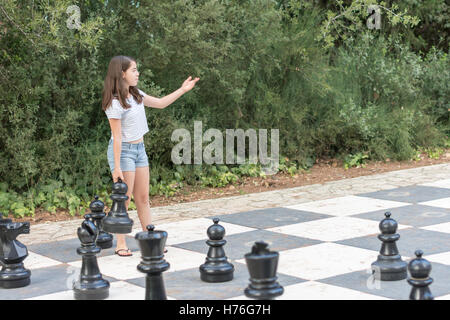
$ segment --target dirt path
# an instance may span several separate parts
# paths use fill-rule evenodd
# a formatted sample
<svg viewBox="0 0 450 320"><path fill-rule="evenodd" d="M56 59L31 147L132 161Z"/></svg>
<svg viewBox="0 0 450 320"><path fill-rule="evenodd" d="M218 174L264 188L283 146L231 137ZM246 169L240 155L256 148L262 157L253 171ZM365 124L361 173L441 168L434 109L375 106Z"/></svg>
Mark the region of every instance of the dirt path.
<svg viewBox="0 0 450 320"><path fill-rule="evenodd" d="M365 167L344 169L343 164L334 159L328 160L320 160L307 172L298 174L292 177L288 174L281 173L264 178L258 177L242 177L240 182L221 188L206 188L187 186L181 189L173 197L157 196L150 197L151 207L167 206L179 203L190 202L207 199L211 199L260 192L289 188L326 182L393 171L432 165L446 163L450 163L450 148L438 159L430 159L426 154L422 154L420 161L405 161L369 162ZM14 219L14 221L29 221L33 224L51 221L62 221L66 220L79 219L80 216L70 216L65 210L60 210L55 214L43 211L37 212L34 217L26 217L22 219ZM104 211L109 212L108 207Z"/></svg>

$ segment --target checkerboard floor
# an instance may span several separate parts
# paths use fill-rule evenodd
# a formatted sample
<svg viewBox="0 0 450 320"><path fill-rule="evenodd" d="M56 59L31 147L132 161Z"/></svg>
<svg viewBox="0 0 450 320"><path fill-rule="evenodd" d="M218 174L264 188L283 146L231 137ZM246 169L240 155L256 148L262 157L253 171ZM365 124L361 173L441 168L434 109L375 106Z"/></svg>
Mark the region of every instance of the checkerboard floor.
<svg viewBox="0 0 450 320"><path fill-rule="evenodd" d="M374 280L371 275L371 263L376 260L382 243L376 238L379 233L378 225L388 210L399 225L400 240L396 243L405 262L411 260L416 249L423 249L425 258L432 263L431 277L435 280L429 288L436 299L450 299L450 179L430 183L293 205L217 216L226 230L224 251L235 267L234 280L223 283L205 283L200 280L199 266L204 262L208 248L205 242L207 229L212 223L212 217L157 225L156 230L165 230L168 234L166 259L170 264L170 269L163 274L168 300L248 299L242 294L248 283L249 276L243 255L249 252L255 241L262 240L269 243L269 248L280 253L278 269L278 281L284 288L284 293L279 299L293 300L310 299L409 299L410 287L406 280L389 282ZM74 229L74 239L28 246L29 255L24 262L26 267L32 271L31 283L28 287L13 289L0 289L0 299L73 299L72 283L79 275L82 258L75 253L80 244ZM140 261L140 253L133 235L141 230L135 229L132 234L127 235L127 244L133 252L133 257L120 257L114 254L114 248L102 250L98 257L98 263L103 276L111 283L109 299L143 299L145 292L145 276L136 269Z"/></svg>

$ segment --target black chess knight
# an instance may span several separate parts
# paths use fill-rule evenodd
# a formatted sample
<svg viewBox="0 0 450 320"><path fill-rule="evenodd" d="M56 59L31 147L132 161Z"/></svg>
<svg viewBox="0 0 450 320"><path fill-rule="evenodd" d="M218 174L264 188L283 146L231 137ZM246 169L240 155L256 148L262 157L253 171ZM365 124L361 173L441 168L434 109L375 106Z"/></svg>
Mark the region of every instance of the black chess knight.
<svg viewBox="0 0 450 320"><path fill-rule="evenodd" d="M103 230L102 224L102 220L106 215L104 212L104 202L100 201L98 196L96 194L95 200L90 203L90 208L91 212L90 215L99 232L96 243L101 249L111 248L113 243L113 236Z"/></svg>
<svg viewBox="0 0 450 320"><path fill-rule="evenodd" d="M407 263L401 259L396 243L399 239L400 235L396 233L398 225L394 219L390 218L391 214L390 212L385 212L385 218L380 222L379 227L381 234L378 235L378 239L382 241L382 245L377 260L372 263L372 269L375 279L386 281L394 281L407 279Z"/></svg>
<svg viewBox="0 0 450 320"><path fill-rule="evenodd" d="M103 231L111 233L124 234L131 233L132 230L133 220L129 218L126 208L125 203L128 198L126 194L128 188L126 184L119 178L118 182L114 183L112 189L112 194L110 197L113 201L112 207L110 211L106 217L102 221Z"/></svg>
<svg viewBox="0 0 450 320"><path fill-rule="evenodd" d="M26 286L30 284L30 280L31 274L30 270L24 268L23 260L28 256L28 251L25 245L24 245L16 239L19 234L29 234L30 230L30 226L29 222L14 222L10 219L4 219L0 213L0 260L2 264L2 268L0 272L0 288L17 288Z"/></svg>
<svg viewBox="0 0 450 320"><path fill-rule="evenodd" d="M98 234L98 230L93 222L89 220L91 215L85 215L85 219L77 231L78 237L82 245L77 249L77 253L82 256L82 265L79 280L73 284L74 296L75 300L89 300L106 299L109 295L109 289L110 285L108 281L103 279L99 269L96 256L101 250L95 243Z"/></svg>
<svg viewBox="0 0 450 320"><path fill-rule="evenodd" d="M246 264L250 275L250 285L244 290L245 296L252 298L265 300L268 299L272 299L283 294L284 290L282 286L276 281L277 279L276 273L279 259L279 253L268 249L268 244L262 241L257 241L253 246L251 252L245 255Z"/></svg>
<svg viewBox="0 0 450 320"><path fill-rule="evenodd" d="M207 229L208 240L206 242L209 247L205 263L200 266L199 268L202 281L209 282L225 282L233 279L234 267L228 260L226 256L223 248L227 241L222 238L225 236L225 228L219 224L219 219L214 217L213 221L215 223Z"/></svg>

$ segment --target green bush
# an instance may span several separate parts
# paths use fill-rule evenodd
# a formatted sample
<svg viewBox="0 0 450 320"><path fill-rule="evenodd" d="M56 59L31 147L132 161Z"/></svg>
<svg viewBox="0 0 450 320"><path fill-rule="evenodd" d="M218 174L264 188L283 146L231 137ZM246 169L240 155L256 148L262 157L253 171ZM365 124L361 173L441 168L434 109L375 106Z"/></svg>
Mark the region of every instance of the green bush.
<svg viewBox="0 0 450 320"><path fill-rule="evenodd" d="M333 89L335 103L330 108L337 107L336 114L332 115L331 123L336 123L335 118L339 119L335 128L330 123L325 126L341 139L334 141L338 144L334 149L355 153L359 151L367 151L370 158L375 159L391 158L398 160L410 159L419 146L443 145L445 138L445 133L439 127L434 124L440 121L431 107L435 105L431 97L426 95L422 88L427 85L423 78L427 72L426 65L418 55L408 51L407 46L400 43L398 39L392 38L386 39L367 32L360 39L350 42L352 46L339 48L336 58L334 71L331 76L330 85Z"/></svg>
<svg viewBox="0 0 450 320"><path fill-rule="evenodd" d="M3 0L0 12L0 136L0 210L18 216L33 215L37 208L54 212L62 207L72 214L82 214L97 193L108 206L111 177L106 157L110 128L101 106L102 87L108 64L113 55L123 54L136 57L141 75L139 87L149 95L160 97L172 93L190 75L201 79L193 90L164 110L146 109L150 131L144 141L150 162L150 194L171 196L187 184L220 187L237 181L242 176L264 176L259 165L200 166L175 166L171 161L171 133L178 128L193 128L193 121L203 121L203 129L279 129L280 171L293 175L312 166L317 158L353 155L348 162L362 162L361 153L375 160L388 158L403 160L417 157L417 150L440 150L448 147L450 79L446 14L448 7L443 0L424 3L411 0L393 7L381 31L360 28L367 17L364 7L374 1L368 0L348 3L327 1L271 0L242 1L230 0L209 0L77 1L81 14L81 29L67 28L67 8L74 3L69 0L38 2ZM411 13L403 13L406 7L411 7ZM435 34L443 34L441 42Z"/></svg>

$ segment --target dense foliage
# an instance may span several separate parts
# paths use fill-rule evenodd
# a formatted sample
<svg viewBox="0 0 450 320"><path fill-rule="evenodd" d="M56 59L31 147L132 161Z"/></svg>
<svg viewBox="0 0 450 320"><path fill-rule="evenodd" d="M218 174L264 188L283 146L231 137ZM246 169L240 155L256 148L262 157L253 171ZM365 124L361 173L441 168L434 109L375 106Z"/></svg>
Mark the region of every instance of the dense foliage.
<svg viewBox="0 0 450 320"><path fill-rule="evenodd" d="M36 208L54 211L58 208L67 208L74 214L83 210L96 193L106 202L111 181L106 152L110 131L107 119L101 108L101 92L109 60L119 54L136 57L141 75L138 87L150 95L161 97L177 89L189 75L201 78L195 88L167 108L146 110L150 131L144 140L151 165L151 194L171 194L185 183L209 186L222 186L237 180L242 175L262 175L260 167L252 165L206 166L183 165L176 167L171 163L171 133L179 127L193 132L193 120L202 121L203 129L216 128L223 132L228 128L279 129L281 162L280 170L291 173L310 167L318 157L339 157L349 166L371 159L414 159L420 149L436 153L448 146L450 130L450 109L449 6L445 0L425 1L409 0L400 2L365 0L348 1L252 0L147 0L143 1L71 0L30 1L2 0L0 8L0 211L21 216L34 214ZM366 22L372 14L368 7L378 4L382 20L381 29L369 29ZM74 3L80 8L80 28L73 28L73 11L66 11Z"/></svg>

